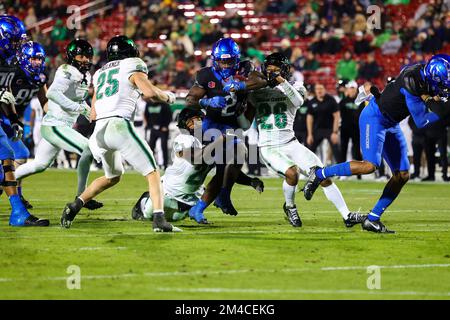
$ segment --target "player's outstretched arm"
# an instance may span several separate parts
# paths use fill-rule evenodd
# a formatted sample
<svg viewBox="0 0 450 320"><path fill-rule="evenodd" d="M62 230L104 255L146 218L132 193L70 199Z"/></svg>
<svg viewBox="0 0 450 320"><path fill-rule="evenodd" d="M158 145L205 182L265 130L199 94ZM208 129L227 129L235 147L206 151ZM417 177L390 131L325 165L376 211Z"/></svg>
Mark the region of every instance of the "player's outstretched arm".
<svg viewBox="0 0 450 320"><path fill-rule="evenodd" d="M159 102L165 102L171 104L175 102L175 95L172 93L166 92L162 90L156 86L152 84L145 73L141 72L136 72L130 76L129 81L134 85L142 92L144 99Z"/></svg>
<svg viewBox="0 0 450 320"><path fill-rule="evenodd" d="M96 99L96 91L94 88L94 92L93 97L91 103L91 104L90 121L92 122L96 120L97 119L95 107Z"/></svg>
<svg viewBox="0 0 450 320"><path fill-rule="evenodd" d="M261 73L257 71L252 71L249 75L247 80L245 82L247 91L248 90L255 90L263 88L267 86L267 81L262 73Z"/></svg>
<svg viewBox="0 0 450 320"><path fill-rule="evenodd" d="M48 102L47 93L48 89L46 84L40 88L37 94L37 97L43 110L45 110Z"/></svg>
<svg viewBox="0 0 450 320"><path fill-rule="evenodd" d="M205 89L195 85L194 84L189 91L188 95L186 97L186 107L193 108L194 108L200 111L201 107L199 103L199 100L204 97L206 93Z"/></svg>
<svg viewBox="0 0 450 320"><path fill-rule="evenodd" d="M430 124L439 120L440 118L436 113L427 111L427 107L421 97L412 94L403 87L400 91L405 97L407 106L417 127L422 128Z"/></svg>

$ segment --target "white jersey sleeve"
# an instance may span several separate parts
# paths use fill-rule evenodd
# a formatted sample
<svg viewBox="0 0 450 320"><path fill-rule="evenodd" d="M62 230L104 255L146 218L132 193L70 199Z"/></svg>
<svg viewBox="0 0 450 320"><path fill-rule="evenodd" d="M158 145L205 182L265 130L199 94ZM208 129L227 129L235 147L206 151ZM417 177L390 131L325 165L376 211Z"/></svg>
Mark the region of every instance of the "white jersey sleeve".
<svg viewBox="0 0 450 320"><path fill-rule="evenodd" d="M304 102L304 98L306 93L306 89L301 82L295 82L291 84L290 82L286 81L284 81L284 82L278 85L279 89L286 95L291 102L293 106L295 106L300 107Z"/></svg>
<svg viewBox="0 0 450 320"><path fill-rule="evenodd" d="M129 79L135 72L142 72L147 74L148 70L142 59L138 58L127 58L127 59L112 61L105 65L94 74L94 86L96 98L95 108L98 119L115 116L123 117L128 120L132 120L137 104L137 102L141 95L141 93L136 86L131 83Z"/></svg>
<svg viewBox="0 0 450 320"><path fill-rule="evenodd" d="M201 149L203 147L202 146L199 140L194 137L190 135L184 134L179 134L174 140L173 145L173 149L175 153L177 153L183 151L184 149L197 148Z"/></svg>
<svg viewBox="0 0 450 320"><path fill-rule="evenodd" d="M54 80L47 92L48 104L48 112L44 119L44 125L63 125L72 126L76 120L81 110L84 110L85 101L88 96L88 92L91 81L91 76L89 73L83 74L77 69L70 65L64 64L57 69Z"/></svg>

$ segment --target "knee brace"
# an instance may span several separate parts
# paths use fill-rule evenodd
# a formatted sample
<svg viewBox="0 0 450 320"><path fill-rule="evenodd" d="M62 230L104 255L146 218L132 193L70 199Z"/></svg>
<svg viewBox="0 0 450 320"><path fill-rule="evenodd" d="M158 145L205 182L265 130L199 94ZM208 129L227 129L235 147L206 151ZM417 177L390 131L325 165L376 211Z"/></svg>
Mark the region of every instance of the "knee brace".
<svg viewBox="0 0 450 320"><path fill-rule="evenodd" d="M5 187L17 186L17 181L13 181L5 180L6 179L6 175L4 175L8 172L13 172L15 171L15 167L11 165L2 165L2 173L3 177L1 185Z"/></svg>

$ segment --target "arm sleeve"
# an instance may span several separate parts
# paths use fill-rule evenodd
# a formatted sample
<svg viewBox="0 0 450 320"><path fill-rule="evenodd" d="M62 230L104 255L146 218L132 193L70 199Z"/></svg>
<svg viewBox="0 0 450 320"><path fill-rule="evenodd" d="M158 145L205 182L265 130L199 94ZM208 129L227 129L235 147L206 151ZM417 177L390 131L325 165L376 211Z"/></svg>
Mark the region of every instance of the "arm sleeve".
<svg viewBox="0 0 450 320"><path fill-rule="evenodd" d="M413 95L403 88L399 91L405 96L407 106L411 114L414 121L418 128L422 128L430 124L439 120L439 116L433 112L428 112L425 104L420 97Z"/></svg>
<svg viewBox="0 0 450 320"><path fill-rule="evenodd" d="M82 108L79 103L73 101L65 96L64 92L66 92L70 85L72 80L70 79L71 75L69 72L65 71L58 70L56 74L55 79L53 83L48 90L46 96L47 98L60 106L63 110L77 112L81 110Z"/></svg>
<svg viewBox="0 0 450 320"><path fill-rule="evenodd" d="M291 102L294 106L299 107L304 104L304 99L300 92L300 84L296 83L293 85L287 81L282 82L280 85L283 89L286 95ZM293 87L297 85L297 88Z"/></svg>

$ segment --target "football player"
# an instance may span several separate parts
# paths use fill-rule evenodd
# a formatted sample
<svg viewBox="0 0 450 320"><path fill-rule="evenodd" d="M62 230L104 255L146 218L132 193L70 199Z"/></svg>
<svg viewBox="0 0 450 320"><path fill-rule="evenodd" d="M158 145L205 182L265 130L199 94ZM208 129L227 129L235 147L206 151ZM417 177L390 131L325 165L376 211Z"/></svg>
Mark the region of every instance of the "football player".
<svg viewBox="0 0 450 320"><path fill-rule="evenodd" d="M19 50L17 57L19 67L16 72L13 80L11 84L12 93L15 99L15 105L19 118L23 117L26 108L34 96L37 96L42 107L46 106L47 100L46 95L47 91L45 69L45 52L42 46L38 43L30 41L24 43ZM9 137L9 143L14 151L16 168L25 163L31 154L21 139L16 141ZM11 136L12 129L10 121L4 116L2 116L2 126L7 135ZM18 184L18 193L27 209L32 209L32 205L23 197L22 192L21 182L19 179Z"/></svg>
<svg viewBox="0 0 450 320"><path fill-rule="evenodd" d="M89 141L92 152L96 160L102 162L105 175L93 181L83 193L73 202L66 205L61 218L61 225L66 228L70 227L76 215L86 203L102 192L118 183L124 171L122 160L123 158L145 177L148 183L153 210L153 231L158 232L176 232L182 230L167 223L164 213L163 194L158 169L152 152L147 143L137 135L133 122L138 99L143 95L144 99L165 102L171 104L175 102L175 95L170 92L166 92L153 85L149 80L147 66L139 57L139 51L135 43L125 36L115 36L107 43L107 63L94 74L93 82L94 86L93 109L93 117L96 121L95 129Z"/></svg>
<svg viewBox="0 0 450 320"><path fill-rule="evenodd" d="M441 118L435 112L429 112L424 102L433 97L448 99L450 95L450 55L435 55L425 64L421 63L405 67L395 79L387 85L381 94L375 94L370 98L368 106L362 111L359 121L361 146L364 161L351 161L326 167L316 166L311 168L308 179L304 187L304 195L307 200L311 199L318 185L325 179L335 176L347 176L372 173L379 167L383 157L391 168L393 175L386 185L380 198L362 224L364 230L379 233L395 233L385 226L380 220L383 213L396 198L409 178L409 165L407 144L399 124L402 120L411 115L418 128L423 128Z"/></svg>
<svg viewBox="0 0 450 320"><path fill-rule="evenodd" d="M78 177L78 188L77 195L81 194L85 189L93 157L88 145L88 139L72 128L80 114L89 119L90 115L90 107L86 101L91 80L90 70L93 53L93 48L87 41L80 39L75 39L66 47L67 63L62 65L57 69L53 83L49 88L46 95L48 99L48 110L42 121L41 131L42 139L38 145L36 151L35 159L19 167L16 172L18 181L31 175L42 172L48 168L54 161L61 149L81 155L78 165L77 173ZM103 204L92 199L85 203L85 207L91 210L99 209Z"/></svg>
<svg viewBox="0 0 450 320"><path fill-rule="evenodd" d="M256 72L247 67L249 62L240 63L240 50L237 44L230 38L222 38L214 44L211 55L213 63L213 67L206 67L199 70L196 75L195 81L186 98L186 106L192 108L203 109L207 112L202 125L204 133L211 129L224 133L228 130L234 130L240 127L238 118L243 116L242 112L246 96L246 91L266 86L266 81ZM226 143L225 158L234 148L238 151L233 159L216 163L217 174L210 182L204 195L190 211L189 215L199 223L205 220L203 212L214 200L217 207L221 208L224 213L234 215L238 213L232 204L230 196L232 187L239 175L243 164L236 160L241 159L245 156L246 148L242 140L237 138L231 143ZM245 81L237 81L239 69L245 70ZM240 91L233 92L229 89L233 88Z"/></svg>
<svg viewBox="0 0 450 320"><path fill-rule="evenodd" d="M210 155L214 149L222 145L224 138L221 136L213 142L204 147L200 141L195 136L196 129L201 132L202 122L204 115L200 110L185 108L180 113L178 117L178 126L182 132L175 139L173 143L173 164L167 168L161 182L165 193L164 198L164 209L167 220L172 221L182 220L188 216L188 212L199 200L203 192L203 184L209 171L213 168L213 164L208 164L203 155ZM153 205L148 192L144 192L132 210L132 219L139 220L145 218L152 218L152 209L147 207ZM241 176L238 178L237 183L248 181L246 184L251 186L261 193L264 187L263 182L257 178L247 178L241 171ZM207 220L199 222L207 225Z"/></svg>
<svg viewBox="0 0 450 320"><path fill-rule="evenodd" d="M267 79L269 85L264 88L250 92L248 98L249 107L253 107L256 112L256 117L259 133L259 139L258 143L263 161L267 166L283 178L283 191L285 198L283 209L291 225L295 227L302 227L302 222L295 205L295 192L299 177L299 172L306 176L310 168L315 165L322 166L318 157L310 150L298 142L294 135L293 125L296 113L303 103L306 95L306 90L302 83L297 82L291 83L287 80L290 78L290 62L282 53L273 53L265 58L262 70ZM348 208L339 189L329 178L320 183L328 200L332 202L341 214L347 228L363 221L363 216L357 213L351 213Z"/></svg>
<svg viewBox="0 0 450 320"><path fill-rule="evenodd" d="M13 140L17 141L21 139L23 132L23 126L19 120L15 107L15 98L11 91L11 84L18 67L15 59L21 44L26 37L26 31L22 22L15 17L7 16L0 16L0 111L9 121L11 129L10 134ZM29 213L21 200L17 190L17 183L14 171L14 151L9 144L7 135L0 126L0 160L2 160L2 166L0 166L0 179L5 192L8 196L12 209L9 222L10 226L49 226L49 221L45 219L41 220Z"/></svg>

